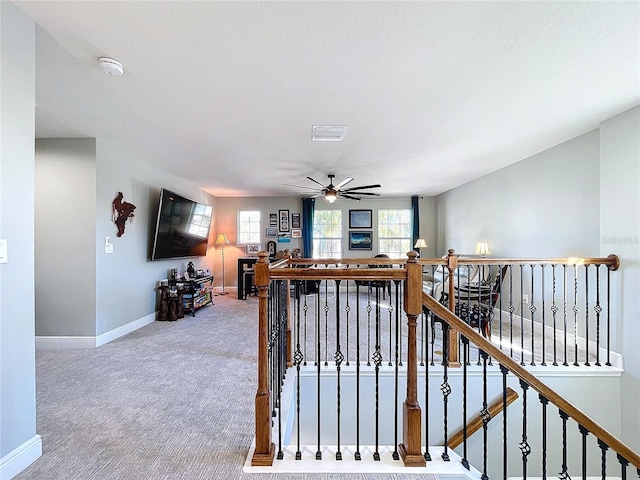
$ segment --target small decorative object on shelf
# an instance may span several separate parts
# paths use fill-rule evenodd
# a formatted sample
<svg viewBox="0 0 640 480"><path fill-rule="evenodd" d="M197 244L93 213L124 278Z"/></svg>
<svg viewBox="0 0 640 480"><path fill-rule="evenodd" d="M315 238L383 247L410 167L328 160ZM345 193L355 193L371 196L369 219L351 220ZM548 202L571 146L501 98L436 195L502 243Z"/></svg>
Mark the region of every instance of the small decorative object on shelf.
<svg viewBox="0 0 640 480"><path fill-rule="evenodd" d="M175 291L179 297L179 301L176 302L176 306L179 312L184 316L184 311L189 311L194 317L196 311L200 308L213 303L212 298L212 294L214 275L208 275L197 277L191 277L186 273L184 280L171 280L168 282ZM171 320L171 310L169 314ZM171 300L169 306L171 309Z"/></svg>
<svg viewBox="0 0 640 480"><path fill-rule="evenodd" d="M195 278L195 268L193 262L189 261L187 265L187 272L189 276L189 278Z"/></svg>

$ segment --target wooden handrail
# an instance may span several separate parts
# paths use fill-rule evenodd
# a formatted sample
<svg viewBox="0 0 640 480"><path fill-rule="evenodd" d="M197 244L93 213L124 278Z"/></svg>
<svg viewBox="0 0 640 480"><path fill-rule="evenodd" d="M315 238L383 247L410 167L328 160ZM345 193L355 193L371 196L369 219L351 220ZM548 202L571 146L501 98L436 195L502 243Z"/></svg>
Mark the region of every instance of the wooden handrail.
<svg viewBox="0 0 640 480"><path fill-rule="evenodd" d="M467 433L466 437L468 438L483 427L483 421L481 415L477 414L467 425ZM452 435L448 441L448 447L454 449L463 443L465 437L464 432L464 428L460 428L457 432ZM488 408L491 418L496 416L503 411L504 405L502 396L501 396L493 402ZM507 386L506 405L508 406L512 403L519 397L516 391Z"/></svg>
<svg viewBox="0 0 640 480"><path fill-rule="evenodd" d="M456 255L458 265L548 265L552 264L563 265L606 265L612 271L617 270L620 266L620 260L618 256L613 253L606 257L572 257L549 259L543 259L537 258L533 259L513 258L498 258L494 257L484 258L476 258L460 256ZM420 259L419 263L423 265L447 265L447 257L436 259Z"/></svg>
<svg viewBox="0 0 640 480"><path fill-rule="evenodd" d="M583 412L565 399L504 353L497 347L483 337L471 327L457 317L445 307L432 297L423 292L422 295L423 303L429 310L471 341L478 347L545 398L603 442L610 448L619 454L635 467L640 469L640 455L607 431L607 430L595 422Z"/></svg>

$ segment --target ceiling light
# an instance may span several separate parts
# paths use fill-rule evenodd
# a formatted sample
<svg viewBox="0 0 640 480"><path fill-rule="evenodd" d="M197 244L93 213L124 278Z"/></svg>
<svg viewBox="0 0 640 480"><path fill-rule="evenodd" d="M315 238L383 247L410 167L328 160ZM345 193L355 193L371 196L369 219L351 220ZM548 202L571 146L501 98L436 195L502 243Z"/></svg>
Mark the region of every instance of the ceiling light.
<svg viewBox="0 0 640 480"><path fill-rule="evenodd" d="M122 76L124 72L122 64L116 60L108 57L102 57L98 60L101 68L104 73L115 76Z"/></svg>
<svg viewBox="0 0 640 480"><path fill-rule="evenodd" d="M312 126L312 140L317 141L342 141L346 132L346 126Z"/></svg>
<svg viewBox="0 0 640 480"><path fill-rule="evenodd" d="M336 199L336 191L334 190L328 190L325 194L325 199L330 203L334 203Z"/></svg>

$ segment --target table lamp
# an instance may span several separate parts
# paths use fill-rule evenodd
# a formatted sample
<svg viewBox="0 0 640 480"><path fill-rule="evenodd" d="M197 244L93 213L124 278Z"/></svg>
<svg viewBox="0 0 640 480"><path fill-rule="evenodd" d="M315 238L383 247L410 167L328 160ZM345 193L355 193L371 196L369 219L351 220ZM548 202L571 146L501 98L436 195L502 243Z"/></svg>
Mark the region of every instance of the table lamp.
<svg viewBox="0 0 640 480"><path fill-rule="evenodd" d="M476 252L474 253L478 254L483 258L491 254L491 251L489 247L488 242L479 242L477 243Z"/></svg>
<svg viewBox="0 0 640 480"><path fill-rule="evenodd" d="M422 248L424 248L428 247L428 246L425 240L421 238L418 238L414 246L414 248L418 248L419 250L419 254L420 258L422 257L422 253L421 252Z"/></svg>

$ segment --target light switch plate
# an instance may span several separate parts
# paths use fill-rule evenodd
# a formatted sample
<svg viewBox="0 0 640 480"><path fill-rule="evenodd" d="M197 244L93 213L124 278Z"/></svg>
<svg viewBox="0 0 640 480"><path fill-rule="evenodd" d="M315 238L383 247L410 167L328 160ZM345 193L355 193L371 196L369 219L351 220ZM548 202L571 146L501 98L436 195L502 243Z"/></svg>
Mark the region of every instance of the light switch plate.
<svg viewBox="0 0 640 480"><path fill-rule="evenodd" d="M113 244L111 243L107 244L105 244L105 253L108 254L112 254L113 252Z"/></svg>
<svg viewBox="0 0 640 480"><path fill-rule="evenodd" d="M0 263L8 263L8 248L7 239L0 239Z"/></svg>

